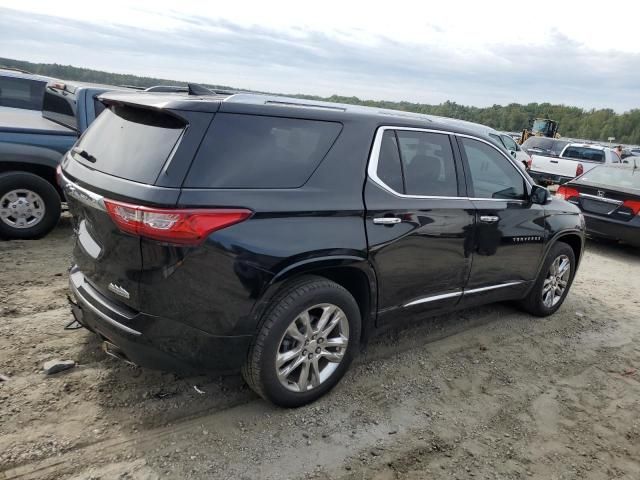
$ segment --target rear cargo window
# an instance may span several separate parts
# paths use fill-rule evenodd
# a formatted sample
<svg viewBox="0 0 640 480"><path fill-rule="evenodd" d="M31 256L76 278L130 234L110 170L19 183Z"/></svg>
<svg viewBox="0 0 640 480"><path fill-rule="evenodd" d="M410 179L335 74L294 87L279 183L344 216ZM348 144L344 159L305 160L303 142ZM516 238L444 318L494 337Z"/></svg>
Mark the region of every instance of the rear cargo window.
<svg viewBox="0 0 640 480"><path fill-rule="evenodd" d="M74 150L85 151L87 155L73 155L76 160L95 170L118 177L142 183L154 184L163 167L184 131L185 123L172 115L146 109L115 105L105 110L99 115L80 139Z"/></svg>
<svg viewBox="0 0 640 480"><path fill-rule="evenodd" d="M331 122L264 116L217 113L193 163L185 183L185 187L198 188L295 188L303 185L327 153L340 132L342 124Z"/></svg>
<svg viewBox="0 0 640 480"><path fill-rule="evenodd" d="M42 107L43 96L45 87L45 82L21 78L9 77L0 76L0 106L34 110L40 110Z"/></svg>

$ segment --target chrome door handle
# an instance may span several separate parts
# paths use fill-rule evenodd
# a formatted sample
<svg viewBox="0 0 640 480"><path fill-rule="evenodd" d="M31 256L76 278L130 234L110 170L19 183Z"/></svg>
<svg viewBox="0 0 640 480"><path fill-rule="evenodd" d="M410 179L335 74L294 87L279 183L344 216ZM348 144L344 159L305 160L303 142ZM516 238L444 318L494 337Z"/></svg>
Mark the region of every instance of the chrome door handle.
<svg viewBox="0 0 640 480"><path fill-rule="evenodd" d="M499 221L499 217L497 216L485 215L481 215L480 217L480 221L484 223L494 223Z"/></svg>
<svg viewBox="0 0 640 480"><path fill-rule="evenodd" d="M402 222L401 218L395 217L379 217L373 219L373 223L375 224L384 225L392 225L397 224Z"/></svg>

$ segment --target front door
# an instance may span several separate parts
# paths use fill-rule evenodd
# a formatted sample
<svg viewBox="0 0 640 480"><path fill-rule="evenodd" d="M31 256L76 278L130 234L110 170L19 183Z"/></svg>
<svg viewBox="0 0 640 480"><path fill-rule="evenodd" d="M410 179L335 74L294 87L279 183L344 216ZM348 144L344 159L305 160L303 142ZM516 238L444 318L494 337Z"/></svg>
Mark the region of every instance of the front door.
<svg viewBox="0 0 640 480"><path fill-rule="evenodd" d="M380 323L397 318L411 318L454 306L459 300L471 266L471 252L476 208L467 197L460 158L454 154L453 136L435 131L395 127L381 127L377 133L370 161L365 189L366 227L371 259L378 277L378 302Z"/></svg>
<svg viewBox="0 0 640 480"><path fill-rule="evenodd" d="M544 207L529 201L530 185L521 172L506 155L490 143L474 138L459 136L458 140L467 176L468 193L476 209L476 223L473 250L473 263L464 296L481 295L486 302L492 295L500 299L511 296L518 297L536 276L545 240L545 218Z"/></svg>

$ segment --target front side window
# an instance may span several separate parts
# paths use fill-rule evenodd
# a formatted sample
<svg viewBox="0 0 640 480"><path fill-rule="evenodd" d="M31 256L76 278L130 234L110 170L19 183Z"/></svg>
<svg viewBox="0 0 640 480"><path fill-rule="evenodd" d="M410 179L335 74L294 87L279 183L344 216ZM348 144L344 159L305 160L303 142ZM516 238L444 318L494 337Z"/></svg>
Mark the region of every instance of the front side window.
<svg viewBox="0 0 640 480"><path fill-rule="evenodd" d="M458 191L456 171L452 148L448 135L444 134L415 131L396 130L405 184L405 193L409 195L434 196L458 196Z"/></svg>
<svg viewBox="0 0 640 480"><path fill-rule="evenodd" d="M489 145L473 139L461 138L461 143L468 162L470 175L472 183L473 197L497 199L524 199L526 190L524 180L514 165L497 150Z"/></svg>

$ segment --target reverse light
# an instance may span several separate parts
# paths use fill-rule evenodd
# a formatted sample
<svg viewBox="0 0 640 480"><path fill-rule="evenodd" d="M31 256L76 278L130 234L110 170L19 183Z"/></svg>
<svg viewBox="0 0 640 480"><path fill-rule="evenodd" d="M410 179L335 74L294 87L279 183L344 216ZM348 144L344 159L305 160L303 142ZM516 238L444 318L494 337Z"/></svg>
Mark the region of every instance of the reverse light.
<svg viewBox="0 0 640 480"><path fill-rule="evenodd" d="M584 173L584 166L580 163L578 163L576 170L576 178Z"/></svg>
<svg viewBox="0 0 640 480"><path fill-rule="evenodd" d="M577 189L563 185L561 185L558 189L556 193L556 196L560 197L566 200L571 199L569 198L577 197L579 196L579 192Z"/></svg>
<svg viewBox="0 0 640 480"><path fill-rule="evenodd" d="M217 230L228 227L247 219L252 215L252 211L245 209L161 209L129 204L112 200L104 199L104 204L109 215L116 225L124 232L151 239L179 245L196 245L202 243L208 235Z"/></svg>
<svg viewBox="0 0 640 480"><path fill-rule="evenodd" d="M632 211L634 215L640 215L640 201L634 200L627 200L623 202L623 206L628 208Z"/></svg>

